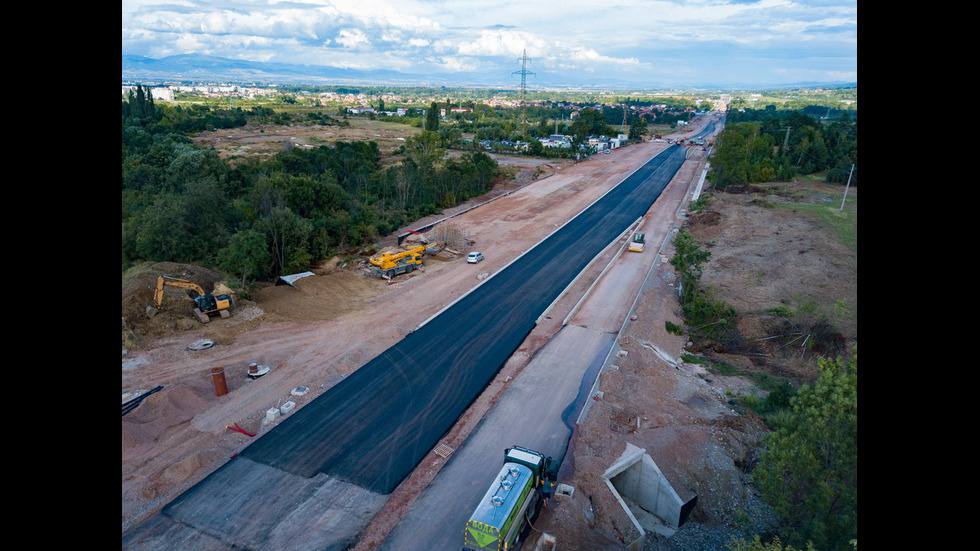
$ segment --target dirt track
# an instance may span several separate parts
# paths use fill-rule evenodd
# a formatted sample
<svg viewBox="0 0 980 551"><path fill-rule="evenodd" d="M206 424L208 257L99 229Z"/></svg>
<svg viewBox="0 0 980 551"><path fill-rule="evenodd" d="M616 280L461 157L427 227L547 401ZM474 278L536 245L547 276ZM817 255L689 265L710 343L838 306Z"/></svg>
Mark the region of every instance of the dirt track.
<svg viewBox="0 0 980 551"><path fill-rule="evenodd" d="M266 410L291 399L300 407L396 341L476 283L479 275L497 270L625 177L624 168L651 156L665 144L644 143L577 164L528 164L526 171L545 170L525 192L492 203L454 219L476 250L482 250L488 259L475 267L460 260L428 262L424 272L402 277L394 285L364 276L358 265L339 268L327 260L313 277L298 280L295 286L265 287L252 302L238 301L232 319L214 319L208 326L184 322L182 316L160 317L161 327L138 327L137 315L126 310L128 296L124 285L124 319L142 335L139 345L123 357L122 388L124 395L162 385L165 390L152 395L123 419L122 488L123 532L151 514L247 445L250 437L225 428L235 423L252 434L270 429L263 421ZM762 427L749 416L732 415L728 395L749 392L752 387L738 378L706 376L703 368L691 365L684 370L663 370L649 351L635 343L649 341L679 358L685 339L665 333L663 319L680 322L667 265L654 292L646 293L640 307L651 309L634 323L634 347L617 373L602 382L609 399L600 403L573 441L575 464L572 482L582 488L578 496L595 495L597 504L596 528L587 528L573 503L563 504L542 518L542 529L558 534L565 550L573 548L570 541L617 541L630 535L611 506L606 508L598 476L625 448L624 435L603 429L603 421L623 409L627 400L633 410L642 412L643 436L632 436L630 442L649 449L658 465L678 487L697 494L704 505L694 520L725 523L753 496L744 487L744 464L758 442ZM211 366L224 366L230 394L217 398L209 373ZM272 368L259 380L247 380L246 373L250 361ZM192 351L186 347L204 337L218 344L208 350ZM411 497L392 498L388 513L392 519ZM188 267L160 265L161 273L180 273ZM806 236L807 228L794 226L788 230L799 240ZM383 537L385 522L372 524L374 538ZM390 312L405 312L409 302L412 311L392 324ZM290 391L303 385L311 390L305 396L291 396ZM722 239L707 226L700 239ZM130 294L147 284L142 281L129 284ZM774 273L752 265L748 274ZM192 267L190 278L211 276ZM426 473L411 478L424 484ZM801 361L797 371L806 372L807 364ZM655 218L668 221L672 212ZM719 208L724 218L731 211Z"/></svg>

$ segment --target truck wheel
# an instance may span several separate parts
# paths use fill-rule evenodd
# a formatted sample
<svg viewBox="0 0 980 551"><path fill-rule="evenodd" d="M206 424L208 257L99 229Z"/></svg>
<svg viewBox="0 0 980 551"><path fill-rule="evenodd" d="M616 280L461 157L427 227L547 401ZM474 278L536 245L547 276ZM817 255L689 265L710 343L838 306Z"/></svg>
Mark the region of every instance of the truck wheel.
<svg viewBox="0 0 980 551"><path fill-rule="evenodd" d="M389 270L386 272L386 276L388 279L392 279L394 276L395 275L394 270Z"/></svg>

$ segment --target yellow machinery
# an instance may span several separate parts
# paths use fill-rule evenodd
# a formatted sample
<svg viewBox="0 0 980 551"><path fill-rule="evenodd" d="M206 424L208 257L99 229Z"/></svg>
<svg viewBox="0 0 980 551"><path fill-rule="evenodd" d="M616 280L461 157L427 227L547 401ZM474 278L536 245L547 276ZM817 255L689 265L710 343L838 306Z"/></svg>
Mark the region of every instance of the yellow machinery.
<svg viewBox="0 0 980 551"><path fill-rule="evenodd" d="M403 273L410 273L417 268L423 267L422 257L426 250L427 245L422 245L409 250L398 252L386 252L371 258L369 261L375 267L372 272L376 276L390 279L396 275Z"/></svg>
<svg viewBox="0 0 980 551"><path fill-rule="evenodd" d="M635 233L632 240L629 244L628 249L629 251L638 252L642 252L644 248L645 242L645 235L642 233Z"/></svg>
<svg viewBox="0 0 980 551"><path fill-rule="evenodd" d="M152 318L161 306L163 299L165 286L172 286L191 290L198 294L193 299L195 303L194 313L202 323L209 323L210 315L217 314L224 318L230 317L229 309L233 303L230 295L218 295L206 294L200 286L190 281L166 276L160 276L154 293L153 304L147 307L147 315Z"/></svg>

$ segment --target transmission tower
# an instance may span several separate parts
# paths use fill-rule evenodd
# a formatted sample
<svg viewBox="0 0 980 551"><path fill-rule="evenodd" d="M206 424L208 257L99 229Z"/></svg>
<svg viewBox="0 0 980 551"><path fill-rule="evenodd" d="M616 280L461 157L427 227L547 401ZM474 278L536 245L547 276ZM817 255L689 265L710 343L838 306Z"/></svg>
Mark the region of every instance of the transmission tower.
<svg viewBox="0 0 980 551"><path fill-rule="evenodd" d="M521 60L522 64L522 68L521 71L516 71L512 74L521 74L521 94L522 116L522 133L525 140L527 139L527 133L526 129L527 125L526 116L526 75L535 73L531 72L527 72L526 65L528 60L526 54L526 48L523 52Z"/></svg>

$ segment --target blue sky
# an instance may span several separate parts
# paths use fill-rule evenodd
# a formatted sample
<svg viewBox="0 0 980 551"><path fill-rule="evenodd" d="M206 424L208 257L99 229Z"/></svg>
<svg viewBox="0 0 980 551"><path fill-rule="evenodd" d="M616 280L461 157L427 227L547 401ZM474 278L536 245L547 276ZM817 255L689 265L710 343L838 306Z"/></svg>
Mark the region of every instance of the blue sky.
<svg viewBox="0 0 980 551"><path fill-rule="evenodd" d="M527 84L532 87L549 87L558 77L585 85L600 85L612 79L627 78L659 87L707 86L770 86L809 82L857 82L857 0L396 0L122 0L122 53L156 58L191 53L241 60L329 66L367 70L382 69L425 75L460 74L460 85L474 85L519 82L520 59L525 49L529 58Z"/></svg>

